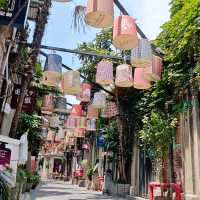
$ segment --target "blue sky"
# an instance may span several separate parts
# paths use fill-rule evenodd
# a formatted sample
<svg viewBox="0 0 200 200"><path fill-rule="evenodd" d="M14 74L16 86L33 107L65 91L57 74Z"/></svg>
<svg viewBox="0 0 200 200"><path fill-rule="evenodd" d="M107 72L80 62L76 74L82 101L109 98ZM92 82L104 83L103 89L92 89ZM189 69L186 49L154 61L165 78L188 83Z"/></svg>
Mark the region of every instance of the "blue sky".
<svg viewBox="0 0 200 200"><path fill-rule="evenodd" d="M67 48L73 49L76 48L78 43L90 41L95 38L95 34L100 30L90 27L88 28L86 34L81 33L77 33L71 28L72 16L75 5L86 5L87 0L73 0L72 2L64 3L53 2L53 5L50 11L50 14L48 24L46 28L42 44L52 46ZM120 2L122 3L132 17L133 16L137 21L137 23L149 39L153 39L159 34L161 25L168 20L169 16L169 4L170 0L121 0ZM76 55L65 53L57 52L62 56L64 64L71 66L75 69L80 67L80 64L78 60ZM115 14L116 16L120 14L119 10L115 7ZM74 98L70 98L70 102L75 102ZM51 53L51 51L46 51L47 53Z"/></svg>

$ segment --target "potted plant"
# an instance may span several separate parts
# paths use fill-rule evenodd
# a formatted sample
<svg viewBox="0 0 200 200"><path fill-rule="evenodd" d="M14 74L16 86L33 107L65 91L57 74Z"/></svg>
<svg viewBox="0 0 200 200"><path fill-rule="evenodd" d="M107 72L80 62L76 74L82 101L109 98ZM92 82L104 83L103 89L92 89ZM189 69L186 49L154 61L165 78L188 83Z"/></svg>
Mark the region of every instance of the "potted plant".
<svg viewBox="0 0 200 200"><path fill-rule="evenodd" d="M34 171L36 172L33 172L32 183L32 189L35 189L39 184L41 180L40 175L39 176L38 172Z"/></svg>
<svg viewBox="0 0 200 200"><path fill-rule="evenodd" d="M30 192L31 188L32 188L33 178L34 177L33 172L29 170L25 170L25 172L27 180L26 188L26 192Z"/></svg>
<svg viewBox="0 0 200 200"><path fill-rule="evenodd" d="M92 181L93 169L94 168L89 168L87 171L87 176L89 181Z"/></svg>

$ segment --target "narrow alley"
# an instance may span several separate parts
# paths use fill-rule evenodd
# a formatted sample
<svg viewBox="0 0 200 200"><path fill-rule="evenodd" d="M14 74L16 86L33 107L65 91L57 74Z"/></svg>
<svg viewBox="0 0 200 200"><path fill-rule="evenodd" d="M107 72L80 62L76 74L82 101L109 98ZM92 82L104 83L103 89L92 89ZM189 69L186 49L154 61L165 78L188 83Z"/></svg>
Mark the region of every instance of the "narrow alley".
<svg viewBox="0 0 200 200"><path fill-rule="evenodd" d="M66 183L62 181L49 180L44 182L35 190L31 192L31 193L24 196L23 200L97 200L115 200L113 199L122 200L126 200L123 198L111 197L107 196L103 196L101 192L97 192L89 190L85 188L81 188L75 185L71 185L70 183Z"/></svg>

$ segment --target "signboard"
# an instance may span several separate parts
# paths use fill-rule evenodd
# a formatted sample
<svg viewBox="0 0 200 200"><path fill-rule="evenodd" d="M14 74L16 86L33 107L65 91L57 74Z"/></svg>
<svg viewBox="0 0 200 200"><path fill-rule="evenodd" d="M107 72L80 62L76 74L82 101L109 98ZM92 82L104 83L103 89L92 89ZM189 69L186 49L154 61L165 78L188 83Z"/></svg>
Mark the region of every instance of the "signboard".
<svg viewBox="0 0 200 200"><path fill-rule="evenodd" d="M99 136L98 138L97 136L97 142L96 140L97 147L104 147L105 143L105 140L103 136Z"/></svg>
<svg viewBox="0 0 200 200"><path fill-rule="evenodd" d="M22 110L28 112L33 112L36 104L36 94L37 92L35 87L31 87L26 91L26 95L25 96L23 105ZM15 84L14 87L12 95L11 106L12 109L16 109L16 108L18 104L20 94L21 90L21 85L17 84Z"/></svg>
<svg viewBox="0 0 200 200"><path fill-rule="evenodd" d="M11 154L11 150L6 148L4 143L0 143L0 166L5 166L10 164Z"/></svg>
<svg viewBox="0 0 200 200"><path fill-rule="evenodd" d="M16 19L15 19L13 24L12 25L17 28L22 28L24 27L27 16L28 9L29 5L29 0L6 0L7 6L6 4L6 8L0 9L0 24L4 25L8 25L11 20L17 15L19 16ZM18 11L21 10L21 12ZM19 15L18 14L19 12Z"/></svg>

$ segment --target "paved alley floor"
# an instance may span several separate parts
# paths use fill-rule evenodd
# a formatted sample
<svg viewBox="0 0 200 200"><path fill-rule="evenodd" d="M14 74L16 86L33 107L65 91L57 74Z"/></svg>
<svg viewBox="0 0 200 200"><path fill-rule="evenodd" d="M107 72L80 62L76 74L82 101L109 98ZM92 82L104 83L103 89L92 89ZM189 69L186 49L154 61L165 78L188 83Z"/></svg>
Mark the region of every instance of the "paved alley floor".
<svg viewBox="0 0 200 200"><path fill-rule="evenodd" d="M81 188L77 186L67 183L60 181L55 181L54 180L50 181L43 182L43 184L38 188L34 191L32 191L30 197L25 199L28 200L60 200L116 200L114 199L120 200L124 200L123 198L119 198L113 197L104 196L99 192L92 191L88 190L85 188Z"/></svg>

